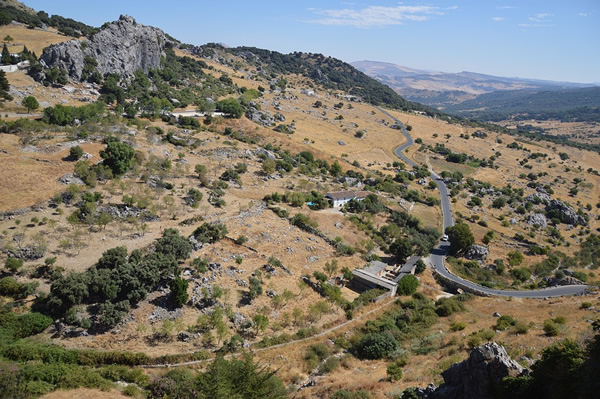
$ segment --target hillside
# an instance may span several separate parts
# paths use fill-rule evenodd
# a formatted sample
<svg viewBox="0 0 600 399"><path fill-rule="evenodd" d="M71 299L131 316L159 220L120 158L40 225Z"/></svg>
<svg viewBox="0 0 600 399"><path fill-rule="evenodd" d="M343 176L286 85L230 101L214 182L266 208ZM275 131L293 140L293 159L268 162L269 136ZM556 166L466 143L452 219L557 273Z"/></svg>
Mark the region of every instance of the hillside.
<svg viewBox="0 0 600 399"><path fill-rule="evenodd" d="M515 91L505 91L483 94L473 99L445 107L446 112L461 115L470 118L495 122L507 119L524 120L528 119L545 120L552 119L567 122L600 122L600 87L588 87L590 88L572 89L566 90L558 89L550 91L529 90Z"/></svg>
<svg viewBox="0 0 600 399"><path fill-rule="evenodd" d="M324 55L304 53L286 54L248 47L198 46L184 45L158 28L139 24L133 17L123 16L80 38L11 23L10 32L18 44L51 43L29 69L5 73L13 100L4 102L0 118L0 351L0 398L122 397L153 398L314 398L361 399L400 398L406 388L443 383L443 371L489 341L502 342L507 355L529 369L566 341L581 371L594 370L582 348L596 335L599 300L600 163L597 153L552 141L542 133L513 137L497 126L481 127L411 102L346 63ZM450 272L493 290L533 290L588 283L583 295L546 298L474 296L442 282L431 261L431 253L440 256L443 225L442 199L448 200L457 228L450 232L453 254L443 252ZM388 284L374 288L352 274L355 269L375 270ZM415 168L401 160L394 150L406 141L404 128L416 142L404 152ZM355 196L344 207L333 207L327 196ZM512 381L496 381L504 389L494 399L511 398ZM39 107L26 108L22 101L29 96L39 99ZM533 389L536 376L520 382L523 389ZM396 296L387 288L398 277ZM438 182L449 190L442 198ZM400 272L408 264L415 274Z"/></svg>
<svg viewBox="0 0 600 399"><path fill-rule="evenodd" d="M590 85L529 79L500 77L470 72L450 73L421 71L386 63L369 61L351 63L362 71L389 86L408 100L423 103L449 113L483 121L498 121L511 118L519 113L524 114L525 118L543 120L556 119L596 122L598 117L595 109L598 105L597 87L585 87Z"/></svg>

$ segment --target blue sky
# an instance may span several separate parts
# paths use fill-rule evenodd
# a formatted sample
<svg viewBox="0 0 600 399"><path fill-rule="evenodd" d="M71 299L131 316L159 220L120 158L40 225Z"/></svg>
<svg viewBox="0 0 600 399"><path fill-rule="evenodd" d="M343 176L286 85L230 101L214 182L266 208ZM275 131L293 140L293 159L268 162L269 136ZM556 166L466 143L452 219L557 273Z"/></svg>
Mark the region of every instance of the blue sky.
<svg viewBox="0 0 600 399"><path fill-rule="evenodd" d="M402 2L382 0L355 1L305 0L288 1L230 0L225 2L199 0L195 1L115 0L23 0L31 8L72 18L94 26L117 19L120 14L129 14L144 24L156 26L183 42L200 45L209 42L221 42L233 46L248 45L287 53L295 51L321 53L348 61L369 60L389 62L413 68L451 72L469 71L504 76L578 82L600 82L600 0L455 0L434 0L427 2Z"/></svg>

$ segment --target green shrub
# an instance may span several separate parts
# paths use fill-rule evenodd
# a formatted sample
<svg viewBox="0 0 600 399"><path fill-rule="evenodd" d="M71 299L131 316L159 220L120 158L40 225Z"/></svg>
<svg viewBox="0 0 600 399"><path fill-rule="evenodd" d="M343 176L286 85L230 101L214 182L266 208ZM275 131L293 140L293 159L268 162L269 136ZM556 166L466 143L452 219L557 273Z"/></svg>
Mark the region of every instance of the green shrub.
<svg viewBox="0 0 600 399"><path fill-rule="evenodd" d="M319 374L326 374L331 372L338 368L340 364L340 360L336 357L329 357L324 363L319 366L319 371L318 369Z"/></svg>
<svg viewBox="0 0 600 399"><path fill-rule="evenodd" d="M415 293L418 287L419 283L418 279L414 275L408 274L398 281L397 292L400 295L411 295Z"/></svg>
<svg viewBox="0 0 600 399"><path fill-rule="evenodd" d="M463 330L466 328L466 324L465 322L461 322L458 321L451 323L450 328L450 330L454 332Z"/></svg>
<svg viewBox="0 0 600 399"><path fill-rule="evenodd" d="M435 311L439 316L443 317L447 317L456 312L465 311L465 306L461 302L457 301L452 298L441 298L436 301L436 306Z"/></svg>
<svg viewBox="0 0 600 399"><path fill-rule="evenodd" d="M357 354L360 358L371 359L380 359L386 357L396 350L398 346L397 342L390 334L384 333L369 333L371 334L366 334L359 339L354 348Z"/></svg>
<svg viewBox="0 0 600 399"><path fill-rule="evenodd" d="M387 367L386 372L389 380L392 381L399 381L402 377L403 376L402 365L395 362L394 363L390 363Z"/></svg>
<svg viewBox="0 0 600 399"><path fill-rule="evenodd" d="M508 329L508 328L516 325L516 323L515 319L510 316L506 315L502 315L504 316L499 317L496 323L495 329L500 331Z"/></svg>
<svg viewBox="0 0 600 399"><path fill-rule="evenodd" d="M550 319L546 319L544 322L543 329L546 335L551 337L560 335L560 329L561 331L559 324L554 321L555 320Z"/></svg>

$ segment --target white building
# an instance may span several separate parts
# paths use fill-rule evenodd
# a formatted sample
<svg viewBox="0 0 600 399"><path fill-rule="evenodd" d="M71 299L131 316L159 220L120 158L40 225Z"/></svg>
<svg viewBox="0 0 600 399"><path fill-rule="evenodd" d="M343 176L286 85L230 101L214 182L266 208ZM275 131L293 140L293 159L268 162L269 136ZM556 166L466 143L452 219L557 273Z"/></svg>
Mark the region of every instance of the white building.
<svg viewBox="0 0 600 399"><path fill-rule="evenodd" d="M340 207L344 205L353 199L360 201L364 200L370 193L369 191L343 191L341 192L334 192L328 193L324 196L331 201L334 207Z"/></svg>

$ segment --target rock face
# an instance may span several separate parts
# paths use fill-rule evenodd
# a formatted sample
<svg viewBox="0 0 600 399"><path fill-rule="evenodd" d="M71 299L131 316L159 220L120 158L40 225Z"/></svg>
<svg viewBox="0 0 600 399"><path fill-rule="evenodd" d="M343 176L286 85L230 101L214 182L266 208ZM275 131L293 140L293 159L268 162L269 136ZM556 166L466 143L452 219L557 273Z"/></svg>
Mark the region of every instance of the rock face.
<svg viewBox="0 0 600 399"><path fill-rule="evenodd" d="M477 245L473 245L467 252L465 256L466 258L470 259L474 259L483 261L487 258L488 254L489 253L487 248L482 246Z"/></svg>
<svg viewBox="0 0 600 399"><path fill-rule="evenodd" d="M96 70L102 75L109 73L118 73L127 78L132 77L135 71L142 70L146 73L152 68L159 68L166 45L171 43L162 30L152 27L139 24L130 16L122 15L118 20L107 25L87 41L73 40L51 46L45 49L40 59L41 64L46 68L57 67L66 70L70 78L79 81L81 78L85 63L86 55L97 60Z"/></svg>
<svg viewBox="0 0 600 399"><path fill-rule="evenodd" d="M529 215L527 222L529 225L533 225L537 224L538 225L542 228L546 228L547 226L547 220L545 216L545 215L539 213L536 213Z"/></svg>
<svg viewBox="0 0 600 399"><path fill-rule="evenodd" d="M483 345L472 350L469 356L465 361L455 364L441 374L445 382L436 389L421 390L421 397L436 399L462 399L466 398L489 399L493 398L494 391L499 385L504 377L520 375L528 371L511 359L503 347L494 342Z"/></svg>
<svg viewBox="0 0 600 399"><path fill-rule="evenodd" d="M573 208L561 201L553 199L550 202L548 206L548 210L555 211L558 215L558 216L562 223L573 225L583 225L583 226L587 225L587 222L583 216L577 214Z"/></svg>

